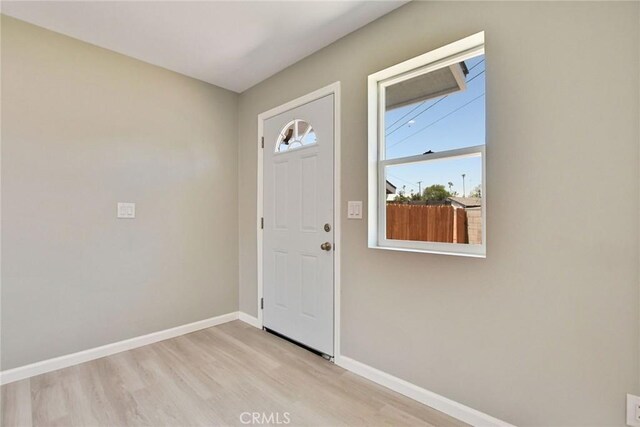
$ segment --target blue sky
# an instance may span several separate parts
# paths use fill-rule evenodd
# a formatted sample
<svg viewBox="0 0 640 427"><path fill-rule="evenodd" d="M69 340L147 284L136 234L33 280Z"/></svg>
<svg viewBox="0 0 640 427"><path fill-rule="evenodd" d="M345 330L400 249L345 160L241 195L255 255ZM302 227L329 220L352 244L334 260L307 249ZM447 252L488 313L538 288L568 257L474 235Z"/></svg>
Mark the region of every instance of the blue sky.
<svg viewBox="0 0 640 427"><path fill-rule="evenodd" d="M464 61L471 72L466 78L468 83L465 91L392 110L385 114L386 138L386 154L388 159L421 154L429 150L436 152L477 145L485 144L485 93L484 55ZM400 189L405 185L407 194L418 191L418 181L422 181L422 189L433 184L441 184L448 188L448 181L453 183L452 191L456 191L462 196L462 173L466 174L465 178L467 195L476 186L480 184L482 171L480 157L435 161L409 165L396 166L387 168L387 179Z"/></svg>

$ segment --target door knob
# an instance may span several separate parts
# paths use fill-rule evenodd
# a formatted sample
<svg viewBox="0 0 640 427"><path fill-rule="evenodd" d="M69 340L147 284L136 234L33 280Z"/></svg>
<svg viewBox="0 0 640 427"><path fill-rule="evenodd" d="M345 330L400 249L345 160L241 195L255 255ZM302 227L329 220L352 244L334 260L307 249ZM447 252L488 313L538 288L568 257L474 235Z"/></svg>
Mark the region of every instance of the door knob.
<svg viewBox="0 0 640 427"><path fill-rule="evenodd" d="M324 242L326 243L322 243L320 247L322 248L320 249L327 251L331 251L332 247L332 244L328 242Z"/></svg>

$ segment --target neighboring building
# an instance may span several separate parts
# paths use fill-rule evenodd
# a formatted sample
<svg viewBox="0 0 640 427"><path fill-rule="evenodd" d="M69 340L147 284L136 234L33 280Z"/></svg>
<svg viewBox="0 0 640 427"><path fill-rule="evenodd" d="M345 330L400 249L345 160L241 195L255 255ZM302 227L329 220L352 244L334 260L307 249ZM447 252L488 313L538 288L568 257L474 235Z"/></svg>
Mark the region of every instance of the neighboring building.
<svg viewBox="0 0 640 427"><path fill-rule="evenodd" d="M482 199L474 197L449 197L448 199L451 203L454 208L476 208L482 206Z"/></svg>
<svg viewBox="0 0 640 427"><path fill-rule="evenodd" d="M482 244L482 198L470 197L449 197L448 200L455 209L465 209L467 216L467 222L468 244Z"/></svg>
<svg viewBox="0 0 640 427"><path fill-rule="evenodd" d="M387 180L386 183L386 194L388 195L392 194L396 194L397 187L395 186Z"/></svg>
<svg viewBox="0 0 640 427"><path fill-rule="evenodd" d="M388 202L394 202L397 196L396 192L398 188L387 180L386 183L386 196L387 194L386 201Z"/></svg>

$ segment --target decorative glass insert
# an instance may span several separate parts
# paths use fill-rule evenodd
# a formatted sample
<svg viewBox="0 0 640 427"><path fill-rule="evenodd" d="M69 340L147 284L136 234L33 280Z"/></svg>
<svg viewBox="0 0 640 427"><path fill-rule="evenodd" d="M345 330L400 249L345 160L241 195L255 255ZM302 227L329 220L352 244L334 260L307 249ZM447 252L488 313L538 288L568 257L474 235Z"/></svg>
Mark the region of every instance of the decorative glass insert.
<svg viewBox="0 0 640 427"><path fill-rule="evenodd" d="M275 150L276 153L280 153L310 145L315 144L317 141L316 133L310 124L304 120L300 119L295 119L284 126L278 138Z"/></svg>

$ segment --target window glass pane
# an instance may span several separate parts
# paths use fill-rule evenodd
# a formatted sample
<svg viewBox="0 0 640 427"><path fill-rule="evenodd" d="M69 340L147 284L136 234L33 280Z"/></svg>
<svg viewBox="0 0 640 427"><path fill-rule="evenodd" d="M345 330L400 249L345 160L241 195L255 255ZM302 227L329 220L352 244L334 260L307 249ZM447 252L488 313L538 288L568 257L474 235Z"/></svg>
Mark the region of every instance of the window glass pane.
<svg viewBox="0 0 640 427"><path fill-rule="evenodd" d="M485 62L483 54L440 69L414 77L386 87L385 92L385 108L384 121L386 158L390 159L421 154L430 151L437 152L485 144Z"/></svg>
<svg viewBox="0 0 640 427"><path fill-rule="evenodd" d="M306 121L299 119L295 119L284 126L280 133L280 134L276 143L275 152L280 153L305 146L311 145L317 142L316 134L311 125Z"/></svg>
<svg viewBox="0 0 640 427"><path fill-rule="evenodd" d="M482 190L482 158L479 153L471 156L440 159L431 161L394 165L385 167L386 188L386 238L392 240L403 240L467 244L482 244L482 212L484 205Z"/></svg>

